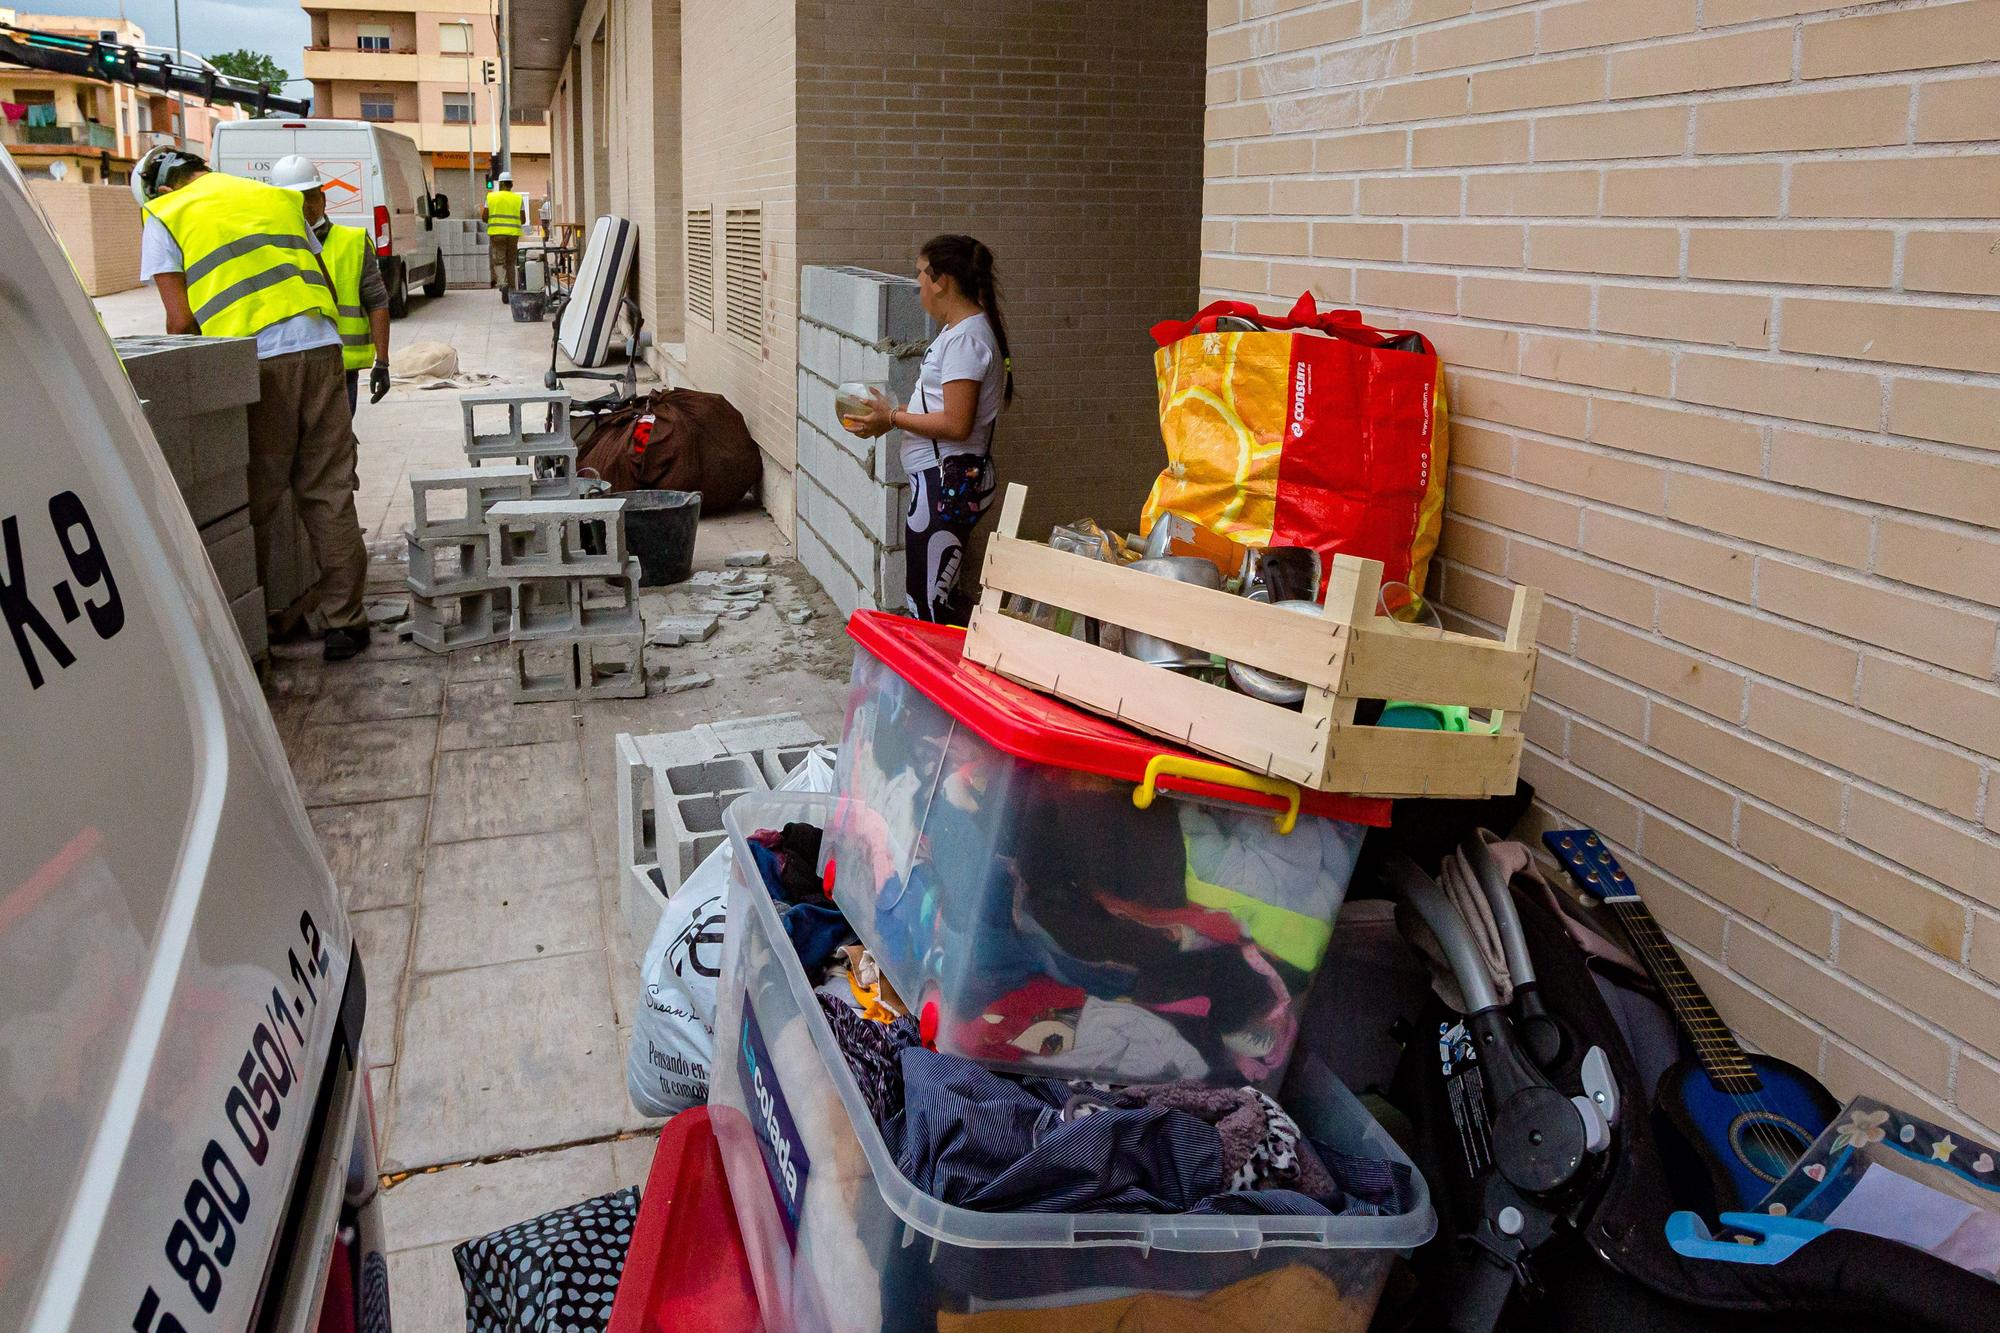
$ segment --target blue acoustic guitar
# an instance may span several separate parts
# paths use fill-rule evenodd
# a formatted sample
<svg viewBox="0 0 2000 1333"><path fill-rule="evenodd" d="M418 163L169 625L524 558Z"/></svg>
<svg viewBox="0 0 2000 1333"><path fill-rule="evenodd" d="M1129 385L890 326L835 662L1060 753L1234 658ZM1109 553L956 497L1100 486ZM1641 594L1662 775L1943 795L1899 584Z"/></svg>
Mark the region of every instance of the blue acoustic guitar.
<svg viewBox="0 0 2000 1333"><path fill-rule="evenodd" d="M1670 1156L1692 1156L1707 1171L1717 1211L1749 1211L1791 1168L1839 1111L1839 1105L1811 1075L1784 1061L1744 1052L1640 897L1636 888L1594 830L1572 829L1543 833L1545 843L1587 893L1603 901L1619 918L1693 1048L1696 1059L1675 1064L1660 1080L1655 1109L1671 1131L1662 1147Z"/></svg>

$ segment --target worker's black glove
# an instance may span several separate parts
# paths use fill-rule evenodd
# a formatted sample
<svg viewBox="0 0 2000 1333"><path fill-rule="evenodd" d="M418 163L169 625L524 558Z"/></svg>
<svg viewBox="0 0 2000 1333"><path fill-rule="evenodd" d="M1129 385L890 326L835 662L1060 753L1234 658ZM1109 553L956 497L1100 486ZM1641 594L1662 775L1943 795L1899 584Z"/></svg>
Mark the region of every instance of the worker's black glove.
<svg viewBox="0 0 2000 1333"><path fill-rule="evenodd" d="M378 363L372 367L369 378L370 398L371 404L380 402L390 389L390 371L387 365Z"/></svg>

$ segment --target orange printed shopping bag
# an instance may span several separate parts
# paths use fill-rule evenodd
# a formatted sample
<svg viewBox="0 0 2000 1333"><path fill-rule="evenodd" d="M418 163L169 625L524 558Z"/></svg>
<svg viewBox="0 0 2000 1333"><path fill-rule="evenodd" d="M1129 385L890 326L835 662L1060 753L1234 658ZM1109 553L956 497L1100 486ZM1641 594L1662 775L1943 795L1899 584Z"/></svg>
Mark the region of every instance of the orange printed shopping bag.
<svg viewBox="0 0 2000 1333"><path fill-rule="evenodd" d="M1286 316L1267 315L1246 302L1211 303L1191 319L1154 325L1159 412L1168 461L1149 494L1141 525L1147 530L1162 513L1176 514L1246 546L1307 546L1318 550L1329 575L1333 554L1350 554L1382 561L1385 581L1403 583L1421 594L1442 521L1447 458L1447 413L1440 358L1418 332L1375 330L1353 310L1318 311L1309 293Z"/></svg>

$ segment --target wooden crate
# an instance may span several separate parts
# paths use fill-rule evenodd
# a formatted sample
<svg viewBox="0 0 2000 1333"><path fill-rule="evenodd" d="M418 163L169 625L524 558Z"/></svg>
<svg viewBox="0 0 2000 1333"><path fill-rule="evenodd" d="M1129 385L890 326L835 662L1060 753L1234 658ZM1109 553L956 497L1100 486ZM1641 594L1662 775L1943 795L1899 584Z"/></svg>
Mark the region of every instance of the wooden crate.
<svg viewBox="0 0 2000 1333"><path fill-rule="evenodd" d="M1322 790L1377 796L1479 797L1512 791L1521 753L1520 717L1532 694L1541 592L1517 587L1504 641L1412 626L1376 614L1382 569L1379 562L1337 556L1322 617L1311 617L1050 548L1017 536L1025 488L1010 484L985 558L982 594L966 638L966 656L1011 679L1250 770ZM1010 595L1180 643L1302 682L1308 687L1302 709L1288 709L1056 633L1002 609ZM1450 733L1355 725L1355 708L1364 699L1463 705L1493 712L1491 732Z"/></svg>

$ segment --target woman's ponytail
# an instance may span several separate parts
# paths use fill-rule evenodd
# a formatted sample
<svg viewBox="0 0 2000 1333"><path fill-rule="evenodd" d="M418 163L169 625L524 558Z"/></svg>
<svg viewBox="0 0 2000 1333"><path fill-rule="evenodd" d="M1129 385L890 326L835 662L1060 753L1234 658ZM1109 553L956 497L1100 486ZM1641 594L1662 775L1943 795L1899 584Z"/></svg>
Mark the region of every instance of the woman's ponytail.
<svg viewBox="0 0 2000 1333"><path fill-rule="evenodd" d="M971 236L960 234L946 234L933 237L919 252L934 276L951 276L963 293L981 307L986 315L1003 358L1005 376L1004 401L1010 405L1015 394L1009 342L998 296L994 256L987 246Z"/></svg>

